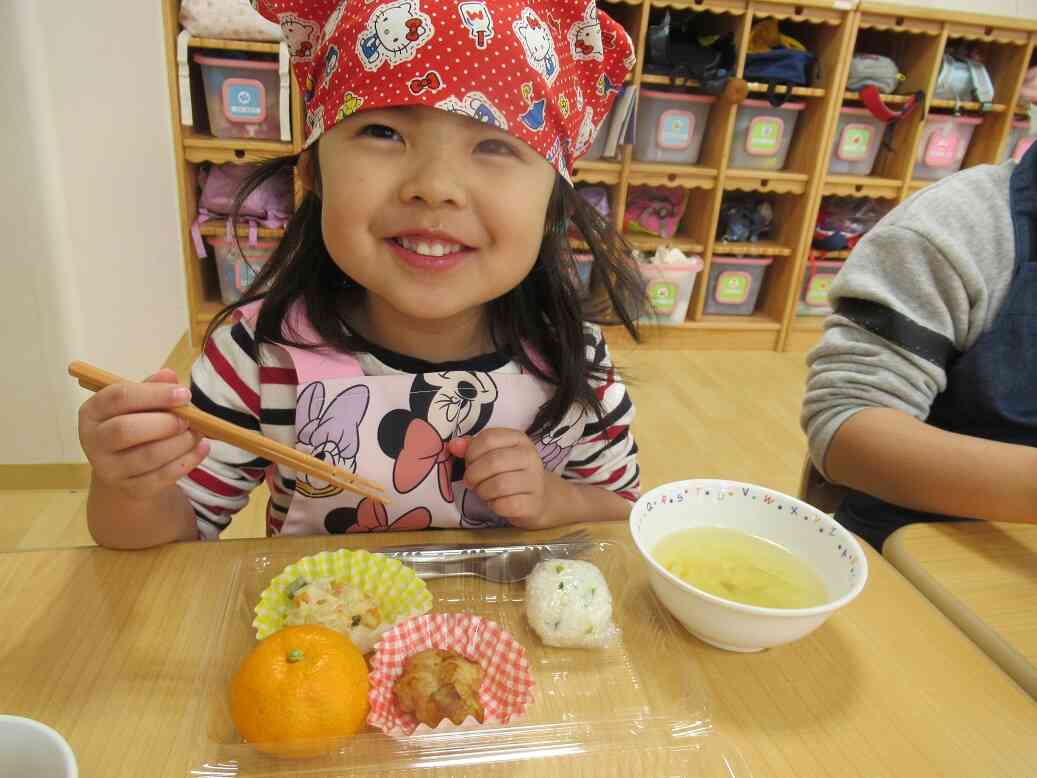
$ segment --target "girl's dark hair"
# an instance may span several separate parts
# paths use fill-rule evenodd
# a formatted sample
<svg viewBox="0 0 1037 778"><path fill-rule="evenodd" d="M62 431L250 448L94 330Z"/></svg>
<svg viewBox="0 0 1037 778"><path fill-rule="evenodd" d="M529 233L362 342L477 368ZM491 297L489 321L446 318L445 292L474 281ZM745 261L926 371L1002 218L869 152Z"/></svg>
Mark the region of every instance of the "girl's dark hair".
<svg viewBox="0 0 1037 778"><path fill-rule="evenodd" d="M608 370L595 365L593 352L589 353L583 322L623 325L636 342L640 340L637 325L645 290L628 248L615 229L561 177L557 177L548 205L544 236L536 262L525 279L515 288L488 304L493 344L529 372L557 388L552 398L540 409L528 432L535 435L557 427L574 402L589 408L600 418L603 413L601 402L590 384L590 378L605 379ZM240 300L222 309L207 329L206 338L238 308L262 298L255 334L256 346L264 343L308 347L284 327L291 304L301 300L306 316L325 344L345 352L364 352L368 343L350 332L341 304L343 290L361 287L343 273L330 256L322 238L320 197L308 191L287 225L284 236ZM296 154L263 162L243 183L231 209L234 217L249 194L272 177L294 168L300 158ZM569 219L577 226L594 257L588 292L577 290L574 258L566 232ZM530 358L527 347L542 358L553 374L548 374ZM313 167L319 192L319 167L313 146Z"/></svg>

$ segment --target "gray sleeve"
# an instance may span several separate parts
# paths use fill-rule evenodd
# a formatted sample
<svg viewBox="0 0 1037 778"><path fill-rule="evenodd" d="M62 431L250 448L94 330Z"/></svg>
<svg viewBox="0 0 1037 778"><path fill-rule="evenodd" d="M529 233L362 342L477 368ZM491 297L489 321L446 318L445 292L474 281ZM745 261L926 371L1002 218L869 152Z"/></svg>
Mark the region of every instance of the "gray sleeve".
<svg viewBox="0 0 1037 778"><path fill-rule="evenodd" d="M836 308L843 299L849 302L827 320L821 342L808 356L809 375L801 416L814 465L823 473L828 446L839 427L858 410L870 407L895 408L922 420L928 417L934 398L946 388L948 360L918 346L919 342L943 344L950 356L967 350L990 324L1009 287L1014 266L1014 242L1008 204L1008 178L1012 168L982 166L933 185L896 208L858 244L834 282L830 297ZM897 337L848 307L853 303L893 321L919 338Z"/></svg>

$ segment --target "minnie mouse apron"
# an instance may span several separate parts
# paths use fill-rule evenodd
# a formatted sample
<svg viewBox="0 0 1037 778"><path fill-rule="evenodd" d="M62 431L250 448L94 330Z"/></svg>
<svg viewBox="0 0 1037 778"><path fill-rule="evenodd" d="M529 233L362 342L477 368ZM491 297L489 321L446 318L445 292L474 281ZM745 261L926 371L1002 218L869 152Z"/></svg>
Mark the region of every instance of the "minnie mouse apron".
<svg viewBox="0 0 1037 778"><path fill-rule="evenodd" d="M290 354L298 379L295 433L295 448L384 485L391 504L387 506L342 490L307 474L297 474L294 494L280 534L312 534L424 529L430 527L474 528L506 525L463 482L465 462L447 453L447 443L455 437L472 436L491 426L527 430L540 408L551 396L553 389L528 373L508 374L458 370L416 374L364 375L356 358L322 349L283 348ZM583 432L585 413L576 405L558 427L534 441L547 471L560 473ZM294 329L311 342L318 342L311 329L297 322Z"/></svg>

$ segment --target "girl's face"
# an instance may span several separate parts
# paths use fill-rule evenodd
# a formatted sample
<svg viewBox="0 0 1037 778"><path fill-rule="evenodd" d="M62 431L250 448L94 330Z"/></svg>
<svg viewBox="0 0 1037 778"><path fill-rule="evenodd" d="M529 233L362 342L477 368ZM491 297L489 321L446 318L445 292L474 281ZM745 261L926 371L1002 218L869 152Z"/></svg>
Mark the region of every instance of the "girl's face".
<svg viewBox="0 0 1037 778"><path fill-rule="evenodd" d="M499 129L447 111L422 106L364 111L345 118L320 140L320 160L323 239L337 266L367 290L367 306L386 306L395 315L421 321L441 321L470 314L520 284L535 263L544 233L547 207L556 177L553 168L529 146Z"/></svg>

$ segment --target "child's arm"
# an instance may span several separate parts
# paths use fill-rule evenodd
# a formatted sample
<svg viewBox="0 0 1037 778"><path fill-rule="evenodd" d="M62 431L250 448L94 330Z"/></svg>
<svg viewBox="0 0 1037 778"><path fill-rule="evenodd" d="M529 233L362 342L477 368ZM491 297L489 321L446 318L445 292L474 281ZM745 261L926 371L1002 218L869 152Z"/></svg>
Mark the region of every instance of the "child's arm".
<svg viewBox="0 0 1037 778"><path fill-rule="evenodd" d="M276 438L279 442L291 445L293 425L289 423L261 428L262 396L258 352L250 325L244 320L231 326L218 329L209 339L202 354L192 368L192 402L202 410L241 427ZM230 523L233 516L247 504L252 491L263 479L270 462L238 447L213 439L208 455L202 463L181 478L177 485L192 506L198 537L215 540ZM294 386L285 385L279 395L288 401L286 407L294 410Z"/></svg>
<svg viewBox="0 0 1037 778"><path fill-rule="evenodd" d="M995 521L1037 522L1037 449L952 433L929 425L901 411L888 408L868 408L857 413L841 426L829 446L825 464L830 479L906 508L967 518L977 517Z"/></svg>
<svg viewBox="0 0 1037 778"><path fill-rule="evenodd" d="M906 507L951 515L1020 520L1031 514L1034 457L1030 449L952 434L926 424L935 397L947 388L948 372L959 355L972 348L995 319L1011 283L1014 266L1014 241L1008 201L1008 169L975 168L926 190L896 209L860 242L836 280L831 295L837 313L829 318L821 344L808 357L810 373L801 416L814 462L827 478Z"/></svg>
<svg viewBox="0 0 1037 778"><path fill-rule="evenodd" d="M106 388L87 400L79 411L79 431L81 443L92 466L92 478L87 505L88 528L97 544L117 548L139 548L198 537L192 508L176 485L177 479L197 465L207 454L209 445L189 429L183 420L165 411L190 401L185 387L177 387L174 371L164 369L143 383L132 383Z"/></svg>

